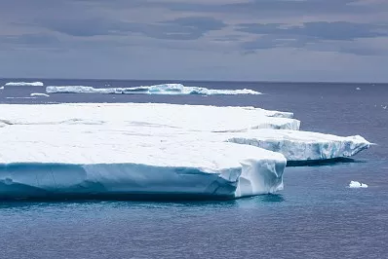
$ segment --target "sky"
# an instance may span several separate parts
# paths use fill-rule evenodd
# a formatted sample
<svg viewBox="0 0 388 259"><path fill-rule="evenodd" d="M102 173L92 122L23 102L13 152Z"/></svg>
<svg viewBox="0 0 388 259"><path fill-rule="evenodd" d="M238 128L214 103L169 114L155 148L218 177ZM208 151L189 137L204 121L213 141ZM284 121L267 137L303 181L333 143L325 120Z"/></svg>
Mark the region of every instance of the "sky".
<svg viewBox="0 0 388 259"><path fill-rule="evenodd" d="M15 78L57 78L207 80L259 81L301 81L388 82L388 0L0 0L0 77Z"/></svg>

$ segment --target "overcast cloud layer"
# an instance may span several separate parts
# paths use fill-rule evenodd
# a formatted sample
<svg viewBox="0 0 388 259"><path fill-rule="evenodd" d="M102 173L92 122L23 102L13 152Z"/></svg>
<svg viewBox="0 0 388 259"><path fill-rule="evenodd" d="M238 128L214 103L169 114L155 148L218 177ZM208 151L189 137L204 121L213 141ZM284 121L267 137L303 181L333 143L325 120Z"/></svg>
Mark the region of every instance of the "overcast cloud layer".
<svg viewBox="0 0 388 259"><path fill-rule="evenodd" d="M1 0L0 5L0 77L100 78L135 79L164 79L286 81L351 81L388 82L388 0L148 0Z"/></svg>

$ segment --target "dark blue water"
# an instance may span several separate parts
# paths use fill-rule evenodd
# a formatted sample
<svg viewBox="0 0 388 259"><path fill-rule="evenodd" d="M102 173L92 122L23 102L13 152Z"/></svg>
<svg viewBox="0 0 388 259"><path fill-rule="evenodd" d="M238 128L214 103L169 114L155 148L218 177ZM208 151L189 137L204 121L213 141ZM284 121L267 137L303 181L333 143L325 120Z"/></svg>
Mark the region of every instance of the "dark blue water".
<svg viewBox="0 0 388 259"><path fill-rule="evenodd" d="M289 167L284 174L285 189L279 195L263 196L224 202L159 203L155 202L114 202L110 201L45 203L0 203L0 258L203 258L388 258L388 142L387 138L388 114L388 85L366 84L331 84L196 82L183 82L184 84L224 89L250 88L265 93L259 96L158 96L136 95L74 95L70 94L52 95L48 98L20 99L34 92L44 92L42 87L8 87L0 93L0 103L89 102L153 102L253 106L294 112L296 117L302 121L302 129L345 135L359 134L378 145L357 155L355 163L343 163L319 166ZM113 81L84 81L42 80L47 85L88 85L97 87L112 86L124 87L155 84L159 82ZM368 184L368 189L346 189L351 179ZM22 80L0 80L0 86L5 82Z"/></svg>

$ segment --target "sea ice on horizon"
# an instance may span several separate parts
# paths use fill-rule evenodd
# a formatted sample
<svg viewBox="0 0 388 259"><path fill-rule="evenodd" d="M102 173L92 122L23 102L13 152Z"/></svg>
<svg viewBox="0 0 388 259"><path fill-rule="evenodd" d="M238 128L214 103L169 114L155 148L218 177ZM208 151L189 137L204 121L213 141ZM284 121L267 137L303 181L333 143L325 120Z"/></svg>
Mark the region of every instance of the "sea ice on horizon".
<svg viewBox="0 0 388 259"><path fill-rule="evenodd" d="M45 85L41 82L9 82L4 85L6 86L43 86Z"/></svg>
<svg viewBox="0 0 388 259"><path fill-rule="evenodd" d="M30 96L33 97L49 97L49 95L44 93L31 93Z"/></svg>
<svg viewBox="0 0 388 259"><path fill-rule="evenodd" d="M158 85L144 86L131 87L101 88L97 88L90 86L46 86L46 92L50 94L60 93L89 94L139 94L162 95L248 95L246 94L254 95L258 95L262 93L249 89L209 89L204 87L190 86L185 86L181 84L162 84Z"/></svg>

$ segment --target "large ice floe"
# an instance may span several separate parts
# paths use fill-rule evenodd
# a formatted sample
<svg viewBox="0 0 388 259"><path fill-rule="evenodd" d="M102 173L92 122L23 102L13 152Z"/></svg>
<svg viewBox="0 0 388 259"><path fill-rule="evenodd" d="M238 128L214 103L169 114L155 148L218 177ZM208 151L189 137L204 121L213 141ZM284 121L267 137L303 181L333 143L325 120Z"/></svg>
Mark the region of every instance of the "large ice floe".
<svg viewBox="0 0 388 259"><path fill-rule="evenodd" d="M104 88L97 88L90 86L46 86L46 92L50 94L61 93L74 93L78 94L82 93L87 94L138 94L163 95L247 95L245 94L256 95L261 94L260 92L249 89L237 89L233 90L227 89L209 89L204 87L192 86L185 86L181 84L162 84L158 85L145 86L129 87L120 87L112 88L114 87Z"/></svg>
<svg viewBox="0 0 388 259"><path fill-rule="evenodd" d="M283 188L283 174L287 159L297 161L330 159L338 157L348 157L368 147L370 143L358 136L346 137L299 131L300 122L292 118L292 113L266 110L252 107L225 107L161 104L99 104L0 105L0 199L33 198L114 197L191 198L234 198L262 194L274 193Z"/></svg>

